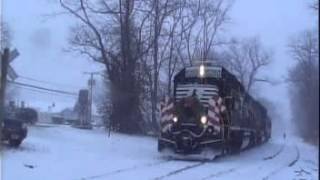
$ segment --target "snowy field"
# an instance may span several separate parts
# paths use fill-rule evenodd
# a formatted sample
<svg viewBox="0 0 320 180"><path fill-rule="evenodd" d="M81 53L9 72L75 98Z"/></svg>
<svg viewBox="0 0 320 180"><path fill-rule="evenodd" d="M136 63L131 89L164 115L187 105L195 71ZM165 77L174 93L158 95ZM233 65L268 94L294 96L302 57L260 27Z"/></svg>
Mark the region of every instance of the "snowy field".
<svg viewBox="0 0 320 180"><path fill-rule="evenodd" d="M157 143L156 139L146 137L130 136L119 134L111 134L110 138L107 137L107 133L100 129L90 130L83 130L61 125L55 125L41 126L37 126L29 127L29 132L28 136L18 149L4 147L2 154L2 174L3 180L87 180L95 179L100 180L108 179L115 180L144 180L161 179L194 180L217 179L260 179L280 179L301 180L318 179L318 149L305 143L296 138L276 138L272 138L268 143L241 153L218 159L213 162L178 161L162 159L157 150Z"/></svg>

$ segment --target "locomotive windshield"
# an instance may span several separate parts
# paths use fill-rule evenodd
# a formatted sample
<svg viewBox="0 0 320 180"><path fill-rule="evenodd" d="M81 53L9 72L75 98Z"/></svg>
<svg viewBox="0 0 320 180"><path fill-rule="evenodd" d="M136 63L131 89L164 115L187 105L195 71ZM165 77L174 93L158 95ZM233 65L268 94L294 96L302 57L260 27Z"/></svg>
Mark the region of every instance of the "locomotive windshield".
<svg viewBox="0 0 320 180"><path fill-rule="evenodd" d="M199 65L188 67L181 71L175 78L175 101L178 102L182 99L186 97L191 96L193 92L196 92L196 96L204 107L208 107L208 102L211 97L219 94L219 82L222 77L222 66L214 66L199 64Z"/></svg>
<svg viewBox="0 0 320 180"><path fill-rule="evenodd" d="M201 78L200 75L203 76L205 78L221 78L221 76L222 68L217 66L194 66L196 67L192 67L186 68L186 70L185 74L186 78ZM200 74L202 74L201 71L205 71L203 73L203 75Z"/></svg>

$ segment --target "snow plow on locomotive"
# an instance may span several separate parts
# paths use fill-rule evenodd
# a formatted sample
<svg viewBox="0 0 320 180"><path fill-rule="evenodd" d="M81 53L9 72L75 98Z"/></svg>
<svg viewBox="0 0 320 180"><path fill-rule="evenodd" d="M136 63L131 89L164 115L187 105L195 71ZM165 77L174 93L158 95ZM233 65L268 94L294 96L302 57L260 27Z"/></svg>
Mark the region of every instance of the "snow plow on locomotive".
<svg viewBox="0 0 320 180"><path fill-rule="evenodd" d="M271 122L266 110L259 102L255 100L247 93L242 85L233 74L229 73L226 69L220 66L202 62L203 63L185 68L176 74L174 78L174 88L173 97L165 97L161 102L161 129L158 141L158 151L168 156L173 157L211 159L218 155L234 152L266 142L271 137Z"/></svg>

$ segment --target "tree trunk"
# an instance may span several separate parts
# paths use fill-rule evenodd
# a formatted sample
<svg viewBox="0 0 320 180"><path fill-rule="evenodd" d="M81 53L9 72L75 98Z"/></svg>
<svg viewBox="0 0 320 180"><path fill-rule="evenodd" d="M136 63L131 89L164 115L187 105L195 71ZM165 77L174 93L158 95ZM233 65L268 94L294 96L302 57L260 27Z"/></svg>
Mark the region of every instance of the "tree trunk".
<svg viewBox="0 0 320 180"><path fill-rule="evenodd" d="M138 87L137 78L135 74L136 63L136 59L133 58L132 43L132 30L131 26L130 17L131 0L126 0L122 7L121 0L120 1L120 13L121 11L120 20L121 42L121 55L120 59L121 63L121 67L113 67L118 70L113 71L113 74L111 78L112 86L112 112L111 116L112 126L117 128L119 132L128 133L142 133L142 129L140 125L142 120L142 116L139 107L140 107L140 103Z"/></svg>
<svg viewBox="0 0 320 180"><path fill-rule="evenodd" d="M157 99L158 91L158 49L159 27L159 1L157 0L154 1L155 5L155 11L154 30L154 37L153 56L153 80L153 88L151 94L151 99L152 117L152 124L155 131L159 130L158 129L157 117L156 116L157 107L158 97Z"/></svg>
<svg viewBox="0 0 320 180"><path fill-rule="evenodd" d="M135 85L135 81L131 78L123 76L121 81L112 81L111 95L112 105L112 111L110 119L112 123L112 127L116 128L119 132L132 134L135 133L139 134L143 132L141 126L142 120L142 116L140 112L139 106L140 102L138 91L136 89ZM122 74L117 74L120 75Z"/></svg>

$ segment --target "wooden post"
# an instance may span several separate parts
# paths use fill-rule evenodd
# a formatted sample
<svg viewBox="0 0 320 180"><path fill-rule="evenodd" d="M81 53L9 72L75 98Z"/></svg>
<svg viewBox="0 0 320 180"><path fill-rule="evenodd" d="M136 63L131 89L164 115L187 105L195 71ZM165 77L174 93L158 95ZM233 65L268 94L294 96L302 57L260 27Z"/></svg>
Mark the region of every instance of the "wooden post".
<svg viewBox="0 0 320 180"><path fill-rule="evenodd" d="M5 95L6 85L7 75L9 63L9 58L10 52L8 48L5 48L3 54L1 54L1 74L0 91L0 119L1 121L4 116L4 111Z"/></svg>

